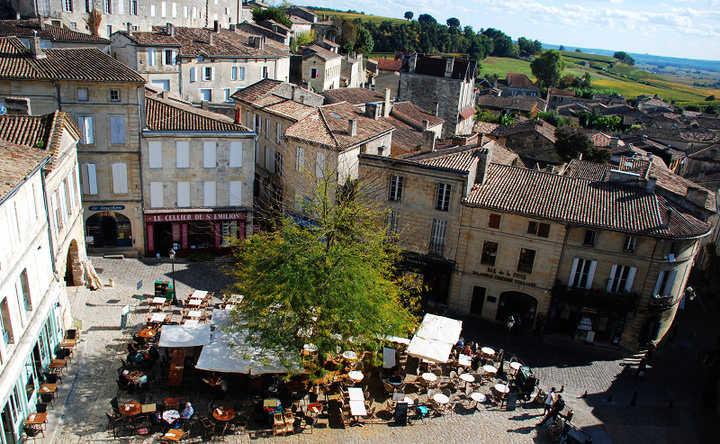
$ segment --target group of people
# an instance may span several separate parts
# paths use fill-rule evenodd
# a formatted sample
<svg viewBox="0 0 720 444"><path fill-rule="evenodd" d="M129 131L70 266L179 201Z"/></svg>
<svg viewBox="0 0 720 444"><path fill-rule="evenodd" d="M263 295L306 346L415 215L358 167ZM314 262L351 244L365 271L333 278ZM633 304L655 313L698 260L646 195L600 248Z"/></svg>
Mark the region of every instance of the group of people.
<svg viewBox="0 0 720 444"><path fill-rule="evenodd" d="M543 426L550 418L553 418L559 415L565 407L565 403L563 399L561 394L564 390L564 385L559 392L555 387L552 387L546 398L544 402L544 411L545 417L536 425L539 427Z"/></svg>

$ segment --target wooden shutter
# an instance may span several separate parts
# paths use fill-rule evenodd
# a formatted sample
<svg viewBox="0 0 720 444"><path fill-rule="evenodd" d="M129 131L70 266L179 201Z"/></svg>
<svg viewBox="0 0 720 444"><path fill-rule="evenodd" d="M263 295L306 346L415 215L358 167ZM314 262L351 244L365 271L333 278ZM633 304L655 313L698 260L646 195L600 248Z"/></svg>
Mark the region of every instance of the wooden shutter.
<svg viewBox="0 0 720 444"><path fill-rule="evenodd" d="M177 207L190 207L190 182L177 182Z"/></svg>
<svg viewBox="0 0 720 444"><path fill-rule="evenodd" d="M233 141L230 143L229 164L230 167L242 167L242 157L243 153L242 148L242 142L238 141Z"/></svg>
<svg viewBox="0 0 720 444"><path fill-rule="evenodd" d="M242 181L231 181L229 184L229 206L242 206Z"/></svg>
<svg viewBox="0 0 720 444"><path fill-rule="evenodd" d="M203 144L203 168L216 168L217 164L216 163L216 142L210 141L204 141Z"/></svg>
<svg viewBox="0 0 720 444"><path fill-rule="evenodd" d="M625 292L630 292L632 289L632 285L636 274L637 268L635 267L630 267L630 269L627 278L625 288Z"/></svg>
<svg viewBox="0 0 720 444"><path fill-rule="evenodd" d="M112 166L113 188L113 192L116 194L127 194L128 192L127 169L127 165L124 163L113 163Z"/></svg>
<svg viewBox="0 0 720 444"><path fill-rule="evenodd" d="M597 264L597 261L591 261L590 268L588 273L587 280L585 288L589 290L592 286L592 283Z"/></svg>
<svg viewBox="0 0 720 444"><path fill-rule="evenodd" d="M653 292L653 296L656 295L660 294L662 282L666 271L662 270L659 273L657 282Z"/></svg>
<svg viewBox="0 0 720 444"><path fill-rule="evenodd" d="M568 282L568 287L572 287L574 283L576 273L579 262L579 258L575 258L572 266L570 276Z"/></svg>
<svg viewBox="0 0 720 444"><path fill-rule="evenodd" d="M214 207L216 204L216 182L212 181L207 181L209 182L204 182L204 206L209 207Z"/></svg>
<svg viewBox="0 0 720 444"><path fill-rule="evenodd" d="M189 155L189 142L185 141L176 141L176 168L190 168Z"/></svg>
<svg viewBox="0 0 720 444"><path fill-rule="evenodd" d="M160 208L164 207L164 199L163 182L151 182L150 185L151 203L151 207L156 208Z"/></svg>
<svg viewBox="0 0 720 444"><path fill-rule="evenodd" d="M110 116L109 120L110 122L111 143L116 144L125 144L125 131L124 116Z"/></svg>
<svg viewBox="0 0 720 444"><path fill-rule="evenodd" d="M606 291L610 292L613 286L615 278L615 274L618 266L615 263L611 268L611 270L606 289Z"/></svg>
<svg viewBox="0 0 720 444"><path fill-rule="evenodd" d="M148 142L148 154L149 168L162 168L162 142L154 141Z"/></svg>

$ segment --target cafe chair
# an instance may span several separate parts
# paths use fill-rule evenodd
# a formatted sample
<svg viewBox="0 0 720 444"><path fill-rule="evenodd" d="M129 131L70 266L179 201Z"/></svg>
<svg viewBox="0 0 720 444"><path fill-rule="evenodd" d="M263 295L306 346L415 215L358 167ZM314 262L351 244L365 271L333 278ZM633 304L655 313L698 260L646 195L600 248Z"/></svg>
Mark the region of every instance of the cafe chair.
<svg viewBox="0 0 720 444"><path fill-rule="evenodd" d="M42 435L43 439L45 437L44 432L41 427L36 427L29 425L25 425L23 429L24 432L26 436L26 438L25 442L27 442L27 438L32 438L34 443L35 442L38 435Z"/></svg>
<svg viewBox="0 0 720 444"><path fill-rule="evenodd" d="M47 411L47 404L41 403L37 403L36 406L36 412L39 413L46 413Z"/></svg>
<svg viewBox="0 0 720 444"><path fill-rule="evenodd" d="M199 421L200 422L203 439L207 441L211 440L214 435L215 429L215 424L212 418L207 417L205 418L200 418Z"/></svg>
<svg viewBox="0 0 720 444"><path fill-rule="evenodd" d="M59 382L62 382L62 376L56 373L51 373L47 372L49 373L45 373L46 382L51 384L55 384Z"/></svg>
<svg viewBox="0 0 720 444"><path fill-rule="evenodd" d="M108 428L111 428L113 432L113 436L116 440L118 437L118 431L124 424L124 418L120 416L114 416L106 412L106 416L108 420Z"/></svg>
<svg viewBox="0 0 720 444"><path fill-rule="evenodd" d="M285 432L285 424L283 416L281 413L274 413L273 418L273 429L272 431L273 435L277 435L286 433Z"/></svg>
<svg viewBox="0 0 720 444"><path fill-rule="evenodd" d="M54 410L54 405L53 405L55 400L53 394L51 393L41 393L40 395L40 399L43 404L47 406L49 404L52 410L53 408Z"/></svg>

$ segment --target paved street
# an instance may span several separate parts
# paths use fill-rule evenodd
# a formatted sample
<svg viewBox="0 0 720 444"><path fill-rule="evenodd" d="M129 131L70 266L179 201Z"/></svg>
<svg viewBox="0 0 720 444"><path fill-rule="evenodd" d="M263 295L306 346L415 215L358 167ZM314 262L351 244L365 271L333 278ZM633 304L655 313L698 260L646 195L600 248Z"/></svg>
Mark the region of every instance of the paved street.
<svg viewBox="0 0 720 444"><path fill-rule="evenodd" d="M668 349L659 349L645 380L635 380L634 370L623 365L633 361L620 359L581 344L566 344L560 339L533 336L529 333L509 335L504 326L464 317L464 337L497 348L504 348L533 368L544 388L565 386L565 401L575 412L573 423L591 435L595 444L641 442L670 443L674 442L693 443L713 442L707 438L718 436L717 423L699 407L701 373L696 368L697 354L712 341L716 333L714 325L698 304L690 304L689 309L681 313L678 339ZM147 311L140 295L152 293L155 279L171 280L171 264L153 261L143 262L133 259L115 260L96 257L92 260L104 283L112 279L115 285L94 292L81 287L70 289L74 316L83 322L82 341L59 390L61 396L50 414L46 442L66 443L115 441L106 428L110 400L116 393L117 368L126 355L125 346L130 334L146 321ZM404 443L432 442L441 439L446 442L533 443L546 442L534 427L542 410L518 408L514 411L490 409L465 415L433 419L407 427L380 425L346 429L317 429L311 434L269 438L274 441L292 443L330 442L335 443L395 442ZM208 263L176 263L175 276L179 295L192 288L221 292L231 283L223 271L226 262ZM120 329L120 309L128 303L131 307L127 332ZM245 435L233 437L235 442L250 442L250 438ZM637 406L628 405L637 390ZM140 280L143 284L141 292L135 287ZM137 438L127 442L144 442ZM588 397L579 398L587 390Z"/></svg>

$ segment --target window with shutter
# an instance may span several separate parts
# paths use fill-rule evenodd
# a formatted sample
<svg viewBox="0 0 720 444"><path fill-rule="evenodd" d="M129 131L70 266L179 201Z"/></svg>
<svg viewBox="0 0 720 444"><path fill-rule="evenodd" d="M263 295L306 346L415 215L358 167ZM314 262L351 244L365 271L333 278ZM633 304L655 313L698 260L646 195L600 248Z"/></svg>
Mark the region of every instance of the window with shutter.
<svg viewBox="0 0 720 444"><path fill-rule="evenodd" d="M77 91L78 102L79 101L88 101L88 89L86 88L79 88Z"/></svg>
<svg viewBox="0 0 720 444"><path fill-rule="evenodd" d="M447 221L443 220L433 219L429 249L430 254L442 255L444 250L445 238L447 223Z"/></svg>
<svg viewBox="0 0 720 444"><path fill-rule="evenodd" d="M270 119L266 119L265 124L266 122L265 129L265 137L269 139L270 133Z"/></svg>
<svg viewBox="0 0 720 444"><path fill-rule="evenodd" d="M95 164L87 163L89 164L82 164L81 166L82 186L83 194L94 195L98 194L96 168Z"/></svg>
<svg viewBox="0 0 720 444"><path fill-rule="evenodd" d="M316 153L316 176L319 177L325 177L325 168L326 154L323 152L320 152Z"/></svg>
<svg viewBox="0 0 720 444"><path fill-rule="evenodd" d="M245 80L245 68L243 67L238 67L238 80Z"/></svg>
<svg viewBox="0 0 720 444"><path fill-rule="evenodd" d="M163 182L150 182L150 189L151 200L150 204L152 208L160 208L164 207L164 199Z"/></svg>
<svg viewBox="0 0 720 444"><path fill-rule="evenodd" d="M189 73L190 78L190 82L196 82L196 69L195 67L191 67Z"/></svg>
<svg viewBox="0 0 720 444"><path fill-rule="evenodd" d="M117 10L118 14L124 14L124 1L122 0L117 0L117 4L118 6Z"/></svg>
<svg viewBox="0 0 720 444"><path fill-rule="evenodd" d="M391 201L396 201L398 202L402 200L404 178L402 176L398 176L392 175L390 178L390 184L388 200Z"/></svg>
<svg viewBox="0 0 720 444"><path fill-rule="evenodd" d="M124 163L113 163L112 166L113 188L113 192L116 194L127 194L128 192L127 169L127 165Z"/></svg>
<svg viewBox="0 0 720 444"><path fill-rule="evenodd" d="M204 141L203 144L203 168L217 168L216 157L216 142L210 141Z"/></svg>
<svg viewBox="0 0 720 444"><path fill-rule="evenodd" d="M435 209L441 211L448 211L450 204L451 188L452 188L450 184L439 183L437 188L436 201Z"/></svg>
<svg viewBox="0 0 720 444"><path fill-rule="evenodd" d="M177 207L190 207L190 182L177 182Z"/></svg>
<svg viewBox="0 0 720 444"><path fill-rule="evenodd" d="M147 49L147 65L150 66L155 66L155 60L156 54L155 49L150 48L152 49ZM154 10L154 5L150 7Z"/></svg>
<svg viewBox="0 0 720 444"><path fill-rule="evenodd" d="M499 245L498 243L489 241L485 241L483 247L481 259L481 263L486 265L495 266L496 259Z"/></svg>
<svg viewBox="0 0 720 444"><path fill-rule="evenodd" d="M283 176L283 165L284 161L282 152L276 151L274 155L275 155L274 173L281 177Z"/></svg>
<svg viewBox="0 0 720 444"><path fill-rule="evenodd" d="M636 271L635 267L619 265L616 264L612 266L606 290L609 292L618 293L630 292L632 287L633 282Z"/></svg>
<svg viewBox="0 0 720 444"><path fill-rule="evenodd" d="M231 80L238 80L238 68L234 66L232 67L231 68Z"/></svg>
<svg viewBox="0 0 720 444"><path fill-rule="evenodd" d="M280 144L281 143L282 131L282 127L281 123L277 123L276 126L276 143Z"/></svg>
<svg viewBox="0 0 720 444"><path fill-rule="evenodd" d="M110 128L111 144L125 144L125 131L124 116L110 116Z"/></svg>
<svg viewBox="0 0 720 444"><path fill-rule="evenodd" d="M501 219L501 215L495 214L490 214L489 217L488 227L490 228L499 229Z"/></svg>
<svg viewBox="0 0 720 444"><path fill-rule="evenodd" d="M149 168L162 168L162 142L156 141L152 141L148 143L148 154Z"/></svg>
<svg viewBox="0 0 720 444"><path fill-rule="evenodd" d="M303 171L305 166L305 152L304 147L297 147L296 150L297 155L296 156L296 170L299 171Z"/></svg>
<svg viewBox="0 0 720 444"><path fill-rule="evenodd" d="M229 166L232 167L238 168L242 167L242 154L243 156L242 147L242 142L238 141L232 141L230 144L229 162Z"/></svg>
<svg viewBox="0 0 720 444"><path fill-rule="evenodd" d="M530 249L522 248L520 254L517 269L519 272L532 273L536 251Z"/></svg>
<svg viewBox="0 0 720 444"><path fill-rule="evenodd" d="M569 283L569 287L591 288L597 263L597 261L576 258L574 261Z"/></svg>
<svg viewBox="0 0 720 444"><path fill-rule="evenodd" d="M216 206L216 182L212 181L207 181L209 182L204 182L204 206L208 207L212 207Z"/></svg>
<svg viewBox="0 0 720 444"><path fill-rule="evenodd" d="M231 181L229 184L229 206L242 206L242 181Z"/></svg>
<svg viewBox="0 0 720 444"><path fill-rule="evenodd" d="M273 152L269 147L265 147L264 152L264 167L269 171L273 171L273 165L274 159Z"/></svg>
<svg viewBox="0 0 720 444"><path fill-rule="evenodd" d="M189 142L185 141L176 141L176 168L190 168L189 153Z"/></svg>
<svg viewBox="0 0 720 444"><path fill-rule="evenodd" d="M79 116L78 119L78 126L83 136L82 141L83 144L94 144L93 116Z"/></svg>

